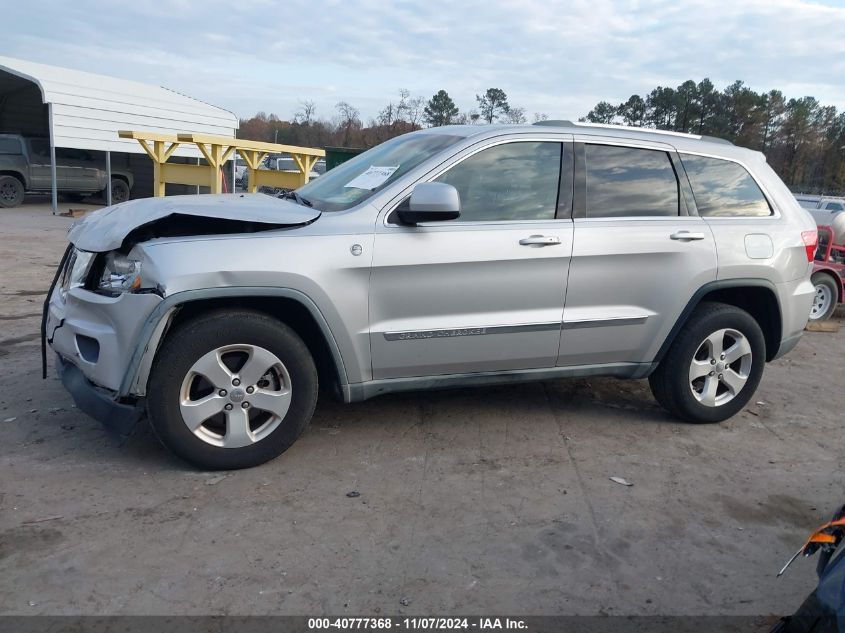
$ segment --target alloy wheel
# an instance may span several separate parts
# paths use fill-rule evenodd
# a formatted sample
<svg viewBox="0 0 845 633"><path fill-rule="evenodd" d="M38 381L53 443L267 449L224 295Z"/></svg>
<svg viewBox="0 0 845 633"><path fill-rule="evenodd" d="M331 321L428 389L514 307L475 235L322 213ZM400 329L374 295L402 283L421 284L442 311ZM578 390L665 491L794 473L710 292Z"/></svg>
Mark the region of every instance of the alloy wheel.
<svg viewBox="0 0 845 633"><path fill-rule="evenodd" d="M206 443L223 448L239 448L256 443L267 437L282 423L290 406L292 390L290 375L281 360L266 348L248 344L237 344L220 347L205 354L196 361L183 379L179 394L179 402L182 419L191 432Z"/></svg>
<svg viewBox="0 0 845 633"><path fill-rule="evenodd" d="M0 186L0 196L5 200L10 201L14 201L17 197L17 191L16 187L12 184L7 182Z"/></svg>
<svg viewBox="0 0 845 633"><path fill-rule="evenodd" d="M713 333L702 341L692 359L689 369L689 384L694 397L705 406L716 407L723 405L734 399L744 387L750 375L753 361L751 347L747 338L739 330L724 328Z"/></svg>

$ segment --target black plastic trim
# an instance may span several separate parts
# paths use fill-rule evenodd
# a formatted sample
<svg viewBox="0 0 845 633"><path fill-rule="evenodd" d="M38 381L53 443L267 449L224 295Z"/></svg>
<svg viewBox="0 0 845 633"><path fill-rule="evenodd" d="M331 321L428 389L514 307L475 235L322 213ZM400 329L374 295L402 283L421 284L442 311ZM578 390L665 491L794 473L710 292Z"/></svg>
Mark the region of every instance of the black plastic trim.
<svg viewBox="0 0 845 633"><path fill-rule="evenodd" d="M56 369L66 390L70 393L79 410L103 424L108 430L122 437L129 436L143 415L144 411L143 407L137 403L133 405L119 403L93 386L76 366L57 355Z"/></svg>
<svg viewBox="0 0 845 633"><path fill-rule="evenodd" d="M573 207L572 218L586 218L586 169L585 144L577 141L574 145L573 196Z"/></svg>
<svg viewBox="0 0 845 633"><path fill-rule="evenodd" d="M118 396L129 396L143 357L151 343L157 344L161 341L150 341L158 323L165 318L171 308L180 307L194 301L206 299L226 298L281 297L296 300L310 312L325 338L337 370L341 388L348 384L348 380L344 361L337 343L326 319L314 301L307 295L297 290L280 287L265 287L232 286L228 287L186 290L169 296L159 303L146 320L137 340L118 392Z"/></svg>
<svg viewBox="0 0 845 633"><path fill-rule="evenodd" d="M683 310L658 351L653 363L655 367L663 358L676 337L687 321L694 310L706 294L718 290L731 288L754 287L764 287L776 294L776 289L773 283L765 279L745 278L713 281L703 285L696 291ZM777 351L771 355L774 359L779 356Z"/></svg>
<svg viewBox="0 0 845 633"><path fill-rule="evenodd" d="M679 153L675 150L670 153L679 183L683 198L687 208L687 215L692 216L699 216L694 194L691 184L682 159Z"/></svg>
<svg viewBox="0 0 845 633"><path fill-rule="evenodd" d="M47 379L47 340L46 331L50 300L54 290L63 271L69 256L73 248L72 244L69 243L61 259L44 301L42 311L42 318L40 326L41 348L42 372L42 379Z"/></svg>
<svg viewBox="0 0 845 633"><path fill-rule="evenodd" d="M574 144L571 142L561 142L561 169L560 173L558 199L555 219L572 219L573 199L574 167L575 162L574 157Z"/></svg>

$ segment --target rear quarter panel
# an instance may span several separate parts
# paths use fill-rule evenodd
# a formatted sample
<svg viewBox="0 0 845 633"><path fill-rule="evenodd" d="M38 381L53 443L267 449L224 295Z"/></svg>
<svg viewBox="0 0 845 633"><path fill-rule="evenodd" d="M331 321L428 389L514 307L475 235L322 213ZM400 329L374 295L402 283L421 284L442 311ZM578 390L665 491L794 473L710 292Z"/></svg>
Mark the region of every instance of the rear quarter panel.
<svg viewBox="0 0 845 633"><path fill-rule="evenodd" d="M812 299L812 285L809 280L813 264L807 261L806 251L801 232L815 229L815 223L809 213L803 209L759 153L747 151L740 162L756 180L773 209L773 216L757 218L730 218L708 217L707 222L713 232L717 247L718 265L717 280L744 279L764 279L774 286L781 307L782 339L798 336L806 324Z"/></svg>

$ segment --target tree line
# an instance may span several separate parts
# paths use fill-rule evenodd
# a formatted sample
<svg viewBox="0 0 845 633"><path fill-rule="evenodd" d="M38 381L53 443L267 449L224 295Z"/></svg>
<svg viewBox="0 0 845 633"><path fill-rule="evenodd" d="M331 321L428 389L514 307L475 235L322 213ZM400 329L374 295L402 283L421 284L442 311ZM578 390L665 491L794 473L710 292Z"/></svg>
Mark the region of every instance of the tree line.
<svg viewBox="0 0 845 633"><path fill-rule="evenodd" d="M658 86L644 97L636 94L621 103L600 102L579 121L646 127L719 137L739 145L763 152L771 166L794 191L835 195L845 192L845 112L839 113L834 106L822 106L815 97L787 98L779 90L757 93L741 81L736 81L721 91L707 77L699 82L687 80L675 88ZM358 108L345 101L338 102L329 118L318 117L315 102L303 100L290 120L262 112L240 121L239 138L315 147L335 146L368 148L396 136L428 126L458 124L527 123L525 108L510 105L504 89L490 88L476 96L474 106L462 112L445 90L440 90L427 100L403 89L365 123ZM533 122L548 119L544 113L534 113Z"/></svg>
<svg viewBox="0 0 845 633"><path fill-rule="evenodd" d="M426 101L424 97L410 95L410 91L403 89L365 124L358 108L345 101L338 102L330 119L318 117L315 102L304 99L290 120L284 120L274 114L259 113L248 119L240 119L239 138L296 145L321 147L334 146L368 148L396 136L428 126L438 126L454 124L526 123L525 108L510 105L506 93L500 88L489 88L483 94L477 95L475 107L462 112L445 90L440 90ZM549 118L541 114L534 114L534 121Z"/></svg>
<svg viewBox="0 0 845 633"><path fill-rule="evenodd" d="M741 81L736 81L721 91L708 79L698 82L687 80L675 88L658 86L644 97L634 93L627 101L617 104L601 101L582 119L590 122L645 127L719 137L738 145L763 152L771 166L793 191L834 195L845 193L845 112L838 113L834 106L823 106L815 97L786 98L780 90L757 93Z"/></svg>

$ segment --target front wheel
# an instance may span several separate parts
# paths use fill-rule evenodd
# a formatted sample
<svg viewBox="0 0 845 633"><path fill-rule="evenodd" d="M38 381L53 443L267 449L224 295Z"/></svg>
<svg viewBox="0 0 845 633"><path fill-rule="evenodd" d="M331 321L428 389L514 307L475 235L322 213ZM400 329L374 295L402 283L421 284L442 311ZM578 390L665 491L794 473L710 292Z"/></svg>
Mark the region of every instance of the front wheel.
<svg viewBox="0 0 845 633"><path fill-rule="evenodd" d="M0 178L0 207L8 208L20 206L23 202L25 190L22 182L16 177L9 175L2 175Z"/></svg>
<svg viewBox="0 0 845 633"><path fill-rule="evenodd" d="M696 309L649 380L652 391L660 404L674 415L689 422L710 423L725 420L740 411L754 394L762 376L765 360L765 340L760 326L750 314L734 306L712 302L704 302Z"/></svg>
<svg viewBox="0 0 845 633"><path fill-rule="evenodd" d="M818 272L812 275L811 280L815 288L815 292L809 318L810 321L824 321L831 317L836 309L839 291L838 293L837 282L829 275L822 272Z"/></svg>
<svg viewBox="0 0 845 633"><path fill-rule="evenodd" d="M148 388L148 412L152 428L163 444L178 456L200 468L229 470L256 466L279 455L292 445L304 429L313 414L318 392L317 372L308 348L294 331L283 323L258 312L220 310L185 323L170 334L157 356Z"/></svg>

